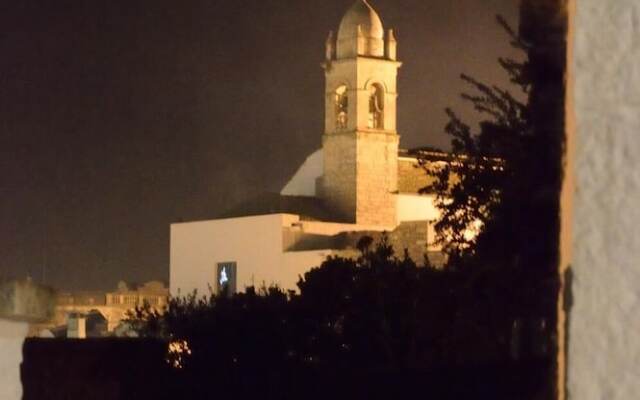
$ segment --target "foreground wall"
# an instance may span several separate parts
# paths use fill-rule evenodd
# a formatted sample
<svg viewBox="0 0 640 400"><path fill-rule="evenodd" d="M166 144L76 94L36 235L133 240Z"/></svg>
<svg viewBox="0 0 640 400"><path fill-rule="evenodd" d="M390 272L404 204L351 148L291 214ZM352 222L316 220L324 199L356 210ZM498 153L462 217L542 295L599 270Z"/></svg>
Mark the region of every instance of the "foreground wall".
<svg viewBox="0 0 640 400"><path fill-rule="evenodd" d="M0 400L17 400L22 398L23 392L21 382L21 369L23 344L29 329L29 323L37 323L51 318L53 309L53 290L33 283L30 279L6 281L0 283Z"/></svg>
<svg viewBox="0 0 640 400"><path fill-rule="evenodd" d="M640 241L640 120L640 2L636 0L576 0L575 90L577 118L576 155L576 185L573 270L573 304L569 320L568 387L570 399L580 400L605 399L609 400L636 399L640 392Z"/></svg>
<svg viewBox="0 0 640 400"><path fill-rule="evenodd" d="M28 328L28 323L4 319L0 317L0 399L7 400L16 400L21 399L23 394L20 376L20 365L22 361L22 351L24 339L27 334Z"/></svg>

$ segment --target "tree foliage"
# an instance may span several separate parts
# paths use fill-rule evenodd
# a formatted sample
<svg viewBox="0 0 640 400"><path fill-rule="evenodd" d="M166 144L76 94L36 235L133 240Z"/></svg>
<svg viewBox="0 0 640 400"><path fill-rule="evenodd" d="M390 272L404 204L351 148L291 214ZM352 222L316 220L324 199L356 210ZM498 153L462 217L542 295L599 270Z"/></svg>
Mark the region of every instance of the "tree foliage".
<svg viewBox="0 0 640 400"><path fill-rule="evenodd" d="M147 307L137 308L128 319L144 337L154 337L176 342L187 341L192 353L183 367L199 370L210 368L210 360L214 359L225 368L265 368L269 365L296 365L308 368L407 368L451 364L472 360L489 361L510 359L510 337L514 312L505 306L511 294L510 276L483 274L470 278L458 272L419 267L408 256L398 257L384 235L376 245L366 239L361 242L361 255L356 259L329 257L322 265L307 272L298 282L299 292L285 292L277 287L250 288L232 296L217 295L199 296L195 293L185 297L171 298L164 313L152 311Z"/></svg>
<svg viewBox="0 0 640 400"><path fill-rule="evenodd" d="M551 273L556 266L559 223L559 192L562 175L562 158L564 111L562 104L564 89L562 60L548 58L550 52L556 53L564 47L556 42L543 43L545 25L541 24L535 35L526 31L516 32L499 16L498 22L510 37L512 46L521 51L522 60L499 58L499 64L507 73L516 92L480 82L469 75L462 74L461 79L467 83L471 90L461 95L483 118L476 130L461 120L453 110L447 109L449 120L445 130L451 137L452 153L447 163L435 163L423 158L420 163L434 179L432 184L422 190L436 193L436 205L441 212L441 218L436 224L437 239L449 255L449 266L459 268L470 265L516 268L532 268ZM531 10L523 4L523 16L531 15ZM546 12L557 12L557 8L549 8Z"/></svg>
<svg viewBox="0 0 640 400"><path fill-rule="evenodd" d="M477 130L463 122L454 111L447 109L449 120L445 131L451 136L452 154L447 163L435 163L423 157L421 164L434 179L433 184L423 190L437 193L436 203L443 217L436 223L438 240L449 255L448 268L463 272L472 289L463 293L473 293L477 300L478 312L489 312L486 323L511 323L512 333L521 331L523 321L531 321L525 331L549 330L549 336L554 339L559 289L560 192L563 178L564 130L567 15L566 2L562 0L522 0L521 17L519 31L512 30L502 18L497 19L510 37L512 46L521 51L522 60L500 59L499 64L506 71L518 93L483 83L467 75L460 75L472 90L461 95L483 118ZM495 320L491 315L490 307L503 307L502 318ZM550 355L557 351L557 342L550 341ZM479 320L472 316L459 320L468 323ZM550 382L557 382L554 369L550 374ZM490 328L488 332L497 334L502 330ZM475 230L476 235L466 234Z"/></svg>
<svg viewBox="0 0 640 400"><path fill-rule="evenodd" d="M310 396L309 385L317 384L321 376L330 384L361 390L372 385L374 375L386 380L415 371L423 371L412 384L422 388L426 374L441 370L451 382L474 382L482 368L510 368L517 365L520 374L538 387L548 384L541 376L547 365L549 330L540 331L530 339L513 337L514 317L523 305L513 301L518 289L511 284L514 276L484 270L471 275L459 271L419 267L407 256L398 257L384 235L377 244L366 238L359 243L360 255L357 259L331 257L299 278L298 292L286 292L277 287L247 288L243 294L199 296L196 292L184 297L171 298L165 312L155 312L147 306L138 308L129 315L129 322L144 336L168 341L190 351L177 354L168 353L168 364L181 367L173 373L180 391L187 387L192 398L208 398L213 395L204 389L214 382L223 389L215 394L227 393L236 396L261 394L266 386L276 386L279 399L286 385L299 385L300 395ZM504 387L522 394L528 391L514 382L505 384L503 379L489 381L494 374L485 371L489 376L481 382L492 387L491 394ZM451 392L450 384L433 377L429 391ZM500 398L529 398L519 394ZM521 323L530 325L536 322L521 319ZM236 391L241 386L244 395Z"/></svg>
<svg viewBox="0 0 640 400"><path fill-rule="evenodd" d="M532 123L527 105L522 99L531 89L531 81L525 77L526 61L522 62L511 59L499 59L500 64L509 75L511 81L520 92L516 95L495 85L487 85L463 73L460 78L469 85L472 91L461 95L463 99L471 103L476 111L484 117L476 132L451 109L445 109L450 119L444 130L451 136L451 158L446 163L432 163L425 159L420 160L428 174L435 178L432 184L422 190L436 193L436 204L442 215L435 225L438 241L450 255L453 265L478 252L477 245L501 217L509 185L517 180L521 162L530 148L529 144L532 134ZM512 38L512 45L526 53L528 47L500 17L501 24Z"/></svg>

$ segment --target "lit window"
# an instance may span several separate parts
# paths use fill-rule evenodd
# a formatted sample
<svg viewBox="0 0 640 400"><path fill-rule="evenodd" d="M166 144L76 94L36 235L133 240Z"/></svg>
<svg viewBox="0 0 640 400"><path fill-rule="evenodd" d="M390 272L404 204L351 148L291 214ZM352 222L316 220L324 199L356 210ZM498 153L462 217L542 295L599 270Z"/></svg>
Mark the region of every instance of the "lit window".
<svg viewBox="0 0 640 400"><path fill-rule="evenodd" d="M233 295L236 291L236 280L237 266L235 262L225 262L223 263L218 263L217 266L216 285L217 289L217 293L224 293L229 296Z"/></svg>

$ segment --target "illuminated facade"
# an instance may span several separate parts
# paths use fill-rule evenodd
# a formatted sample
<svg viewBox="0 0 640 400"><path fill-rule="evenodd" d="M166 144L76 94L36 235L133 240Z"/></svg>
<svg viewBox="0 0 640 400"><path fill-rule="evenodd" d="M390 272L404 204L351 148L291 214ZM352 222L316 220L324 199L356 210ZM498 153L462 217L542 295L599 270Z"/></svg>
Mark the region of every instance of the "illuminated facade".
<svg viewBox="0 0 640 400"><path fill-rule="evenodd" d="M330 33L325 44L325 124L321 148L309 157L277 196L265 196L231 210L214 220L173 224L171 228L170 290L172 294L186 294L196 290L201 294L224 289L231 292L253 286L276 284L293 290L300 275L322 262L329 255L356 256L355 244L364 235L376 237L387 231L391 242L400 254L405 248L419 264L428 256L432 264L442 264L443 258L439 248L432 244L434 234L433 223L439 216L434 204L434 196L418 194L419 190L428 185L429 179L414 157L399 149L400 136L397 131L397 76L402 63L397 60L397 42L392 30L385 31L380 17L365 0L357 0L342 18L337 35ZM442 162L444 155L432 154L433 162Z"/></svg>

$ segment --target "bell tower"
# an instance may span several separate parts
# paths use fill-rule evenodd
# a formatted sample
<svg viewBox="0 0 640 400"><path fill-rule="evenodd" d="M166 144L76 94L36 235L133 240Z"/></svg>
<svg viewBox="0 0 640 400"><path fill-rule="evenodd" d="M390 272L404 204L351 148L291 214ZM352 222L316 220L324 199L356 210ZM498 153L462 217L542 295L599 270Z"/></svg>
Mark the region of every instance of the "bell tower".
<svg viewBox="0 0 640 400"><path fill-rule="evenodd" d="M323 65L326 79L325 108L325 131L323 137L324 173L318 184L318 192L328 205L345 220L354 223L392 228L396 226L396 204L399 138L396 128L397 72L401 65L396 58L397 43L392 30L385 32L379 16L366 0L357 0L341 20L337 38L331 32L326 43L325 61Z"/></svg>

